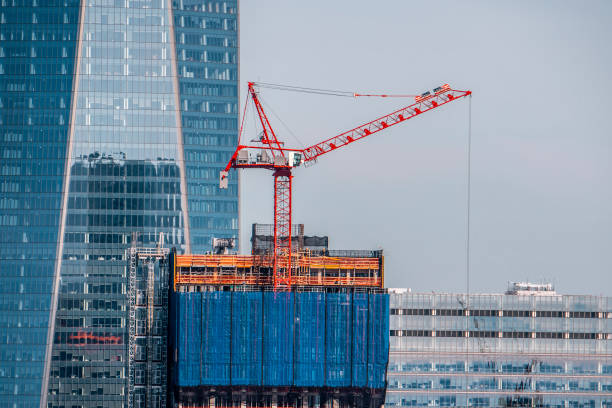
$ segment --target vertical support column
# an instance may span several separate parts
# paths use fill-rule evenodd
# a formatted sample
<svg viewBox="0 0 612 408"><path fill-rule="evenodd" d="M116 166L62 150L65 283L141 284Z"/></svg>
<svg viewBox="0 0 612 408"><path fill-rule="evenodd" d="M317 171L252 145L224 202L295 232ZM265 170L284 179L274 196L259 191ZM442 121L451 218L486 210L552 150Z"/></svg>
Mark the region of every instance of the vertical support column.
<svg viewBox="0 0 612 408"><path fill-rule="evenodd" d="M155 260L157 259L150 257L146 259L147 267L147 313L146 342L147 364L146 400L147 406L152 406L152 397L153 375L152 363L153 351L153 344L154 304Z"/></svg>
<svg viewBox="0 0 612 408"><path fill-rule="evenodd" d="M278 406L278 395L276 391L274 391L271 397L271 408L277 408Z"/></svg>
<svg viewBox="0 0 612 408"><path fill-rule="evenodd" d="M136 327L136 279L138 263L138 250L133 246L127 250L128 256L128 309L128 366L128 407L134 407L135 366L135 352L136 336L137 332ZM132 245L135 245L137 235L133 232Z"/></svg>
<svg viewBox="0 0 612 408"><path fill-rule="evenodd" d="M274 288L276 289L280 286L291 286L291 244L292 204L291 200L292 192L292 176L289 168L280 168L275 171L274 176L274 277Z"/></svg>

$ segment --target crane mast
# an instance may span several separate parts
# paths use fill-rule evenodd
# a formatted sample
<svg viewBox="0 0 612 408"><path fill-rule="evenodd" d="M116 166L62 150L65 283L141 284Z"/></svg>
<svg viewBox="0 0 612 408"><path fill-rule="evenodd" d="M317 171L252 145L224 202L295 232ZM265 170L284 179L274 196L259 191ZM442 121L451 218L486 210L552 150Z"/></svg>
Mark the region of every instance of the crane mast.
<svg viewBox="0 0 612 408"><path fill-rule="evenodd" d="M313 163L321 156L400 123L453 101L471 95L471 91L454 90L446 84L415 97L414 103L308 147L301 149L285 148L283 142L279 141L263 108L254 82L248 82L248 97L252 100L263 130L258 140L252 145L243 145L239 142L235 151L224 169L220 174L220 188L227 188L230 168L259 168L273 171L274 181L274 209L273 280L275 290L292 287L292 271L295 266L292 262L292 242L291 237L292 215L292 169L306 163ZM391 95L371 95L353 94L353 96L376 96L387 97Z"/></svg>

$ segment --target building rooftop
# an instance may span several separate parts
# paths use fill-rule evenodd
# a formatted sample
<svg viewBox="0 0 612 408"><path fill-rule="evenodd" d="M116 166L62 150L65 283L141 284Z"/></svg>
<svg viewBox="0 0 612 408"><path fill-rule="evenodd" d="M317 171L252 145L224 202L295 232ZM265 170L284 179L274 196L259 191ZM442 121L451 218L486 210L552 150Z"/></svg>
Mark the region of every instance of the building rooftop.
<svg viewBox="0 0 612 408"><path fill-rule="evenodd" d="M506 290L503 294L506 295L515 295L548 296L562 296L554 290L554 286L550 283L513 282L509 282ZM411 288L388 288L389 293L398 294L413 293ZM503 295L500 293L484 293L474 292L469 295ZM432 291L430 292L420 292L418 293L439 294L446 294L450 292L436 291ZM458 292L451 292L456 294Z"/></svg>
<svg viewBox="0 0 612 408"><path fill-rule="evenodd" d="M509 282L508 287L505 294L510 295L525 295L548 296L553 296L557 295L556 291L551 283L541 283L519 282Z"/></svg>

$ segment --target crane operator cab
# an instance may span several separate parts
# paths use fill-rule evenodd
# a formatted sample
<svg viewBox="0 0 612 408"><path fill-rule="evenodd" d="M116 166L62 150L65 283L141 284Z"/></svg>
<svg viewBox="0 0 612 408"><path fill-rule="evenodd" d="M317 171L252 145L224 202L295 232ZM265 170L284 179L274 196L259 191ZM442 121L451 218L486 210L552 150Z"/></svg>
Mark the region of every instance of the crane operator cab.
<svg viewBox="0 0 612 408"><path fill-rule="evenodd" d="M263 149L254 157L250 155L248 149L240 149L236 156L236 164L240 165L257 164L271 164L275 167L287 167L291 168L301 166L304 162L304 157L302 153L298 151L285 151L285 156L277 155L272 160L265 149ZM222 189L228 189L228 179L229 171L221 171L219 177L219 187Z"/></svg>
<svg viewBox="0 0 612 408"><path fill-rule="evenodd" d="M274 161L273 163L275 167L287 167L291 168L299 166L303 163L303 156L300 152L296 152L290 151L292 152L285 152L287 156L278 155L274 157Z"/></svg>
<svg viewBox="0 0 612 408"><path fill-rule="evenodd" d="M289 152L288 157L289 167L297 167L303 164L303 156L301 153L297 152Z"/></svg>

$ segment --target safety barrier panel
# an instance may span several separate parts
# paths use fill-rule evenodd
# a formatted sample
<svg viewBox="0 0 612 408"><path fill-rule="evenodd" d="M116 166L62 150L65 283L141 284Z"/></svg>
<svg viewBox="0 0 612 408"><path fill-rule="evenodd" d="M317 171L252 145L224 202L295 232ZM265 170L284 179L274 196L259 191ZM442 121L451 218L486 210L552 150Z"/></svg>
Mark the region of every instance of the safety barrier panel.
<svg viewBox="0 0 612 408"><path fill-rule="evenodd" d="M326 314L325 303L325 293L321 292L304 292L295 294L296 303L295 342L295 372L294 385L303 387L316 386L325 383L325 318Z"/></svg>
<svg viewBox="0 0 612 408"><path fill-rule="evenodd" d="M174 263L173 280L175 285L273 285L273 258L269 256L243 255L175 255ZM383 258L336 257L330 256L312 256L306 252L291 255L292 275L292 286L342 286L383 287ZM278 260L281 269L289 267L289 256L282 256Z"/></svg>
<svg viewBox="0 0 612 408"><path fill-rule="evenodd" d="M352 320L353 324L352 359L353 370L352 375L352 385L360 387L365 387L368 382L368 343L369 303L369 298L368 294L362 293L355 293L353 296L353 308L352 310L353 316Z"/></svg>
<svg viewBox="0 0 612 408"><path fill-rule="evenodd" d="M262 376L262 343L263 305L262 298L263 292L229 292L232 296L232 310L230 315L223 315L215 316L214 319L226 319L231 320L232 324L231 353L232 351L231 385L260 385Z"/></svg>
<svg viewBox="0 0 612 408"><path fill-rule="evenodd" d="M201 383L211 383L222 385L230 385L230 380L231 356L229 348L231 338L231 329L232 327L230 319L218 319L217 316L231 316L231 293L218 291L216 292L202 292L202 297L201 346Z"/></svg>
<svg viewBox="0 0 612 408"><path fill-rule="evenodd" d="M213 268L217 267L250 268L256 266L272 267L274 261L271 257L247 255L176 255L176 267L204 267ZM326 269L362 269L375 270L379 269L379 258L360 258L338 257L316 256L296 256L298 266L303 268ZM284 256L279 258L279 264L284 268L288 263L288 257ZM292 263L296 264L296 260L292 260Z"/></svg>
<svg viewBox="0 0 612 408"><path fill-rule="evenodd" d="M263 384L273 386L281 386L293 383L294 343L294 292L262 292L264 305L263 343L263 365L262 369L263 375Z"/></svg>
<svg viewBox="0 0 612 408"><path fill-rule="evenodd" d="M351 309L351 293L326 293L326 372L325 385L333 387L347 387L351 385L351 357L350 353L352 340L350 329L353 322L350 315Z"/></svg>

